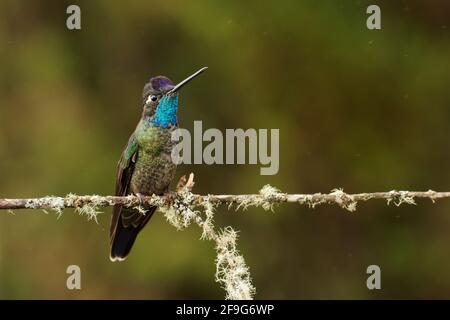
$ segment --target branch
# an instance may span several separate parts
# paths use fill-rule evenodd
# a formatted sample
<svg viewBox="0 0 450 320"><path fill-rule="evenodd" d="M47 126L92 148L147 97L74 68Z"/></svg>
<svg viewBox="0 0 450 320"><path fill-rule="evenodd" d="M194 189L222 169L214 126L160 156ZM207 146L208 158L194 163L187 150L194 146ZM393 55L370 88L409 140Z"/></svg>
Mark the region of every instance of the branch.
<svg viewBox="0 0 450 320"><path fill-rule="evenodd" d="M133 195L123 197L115 196L100 196L96 195L82 196L71 194L64 197L47 196L39 198L17 199L0 199L0 209L7 209L10 213L14 209L33 209L52 210L60 216L65 208L75 208L75 211L97 221L98 209L118 204L137 209L145 216L146 212L142 206L143 202L151 205L158 206L170 224L180 230L187 228L192 223L197 224L202 230L201 239L214 241L217 254L216 259L216 281L226 290L226 299L252 299L255 293L248 268L243 257L237 249L237 232L229 226L217 231L213 223L216 205L227 204L229 208L235 206L236 210L245 209L251 206L261 207L265 210L273 210L274 206L281 203L296 203L313 208L321 204L335 204L349 211L355 211L358 202L374 199L386 200L388 205L392 203L398 206L402 204L415 204L415 198L427 198L433 201L444 198L450 198L450 192L422 191L395 191L368 193L347 194L341 189L334 189L330 193L298 194L286 194L269 185L264 186L258 194L230 195L205 195L193 194L191 191L194 184L192 172L188 180L183 176L177 185L177 192L169 193L162 196L148 196L140 198Z"/></svg>
<svg viewBox="0 0 450 320"><path fill-rule="evenodd" d="M379 199L386 200L388 204L393 203L398 206L403 203L410 204L415 204L414 198L427 198L434 202L436 199L450 198L450 192L422 191L398 191L394 190L386 192L363 193L349 194L345 193L340 189L335 189L328 193L300 194L290 194L282 193L267 184L258 194L226 195L207 195L191 194L194 203L199 204L208 199L211 203L220 204L236 205L237 209L252 206L261 206L265 204L273 205L279 203L297 203L311 207L321 204L336 204L345 209L352 211L356 211L356 203L360 201L367 201L373 199ZM64 197L60 197L48 196L37 198L9 199L5 198L0 199L0 210L25 209L52 209L56 210L66 208L78 208L88 205L92 205L96 207L105 207L112 206L116 204L124 205L128 207L139 206L142 200L150 205L167 206L172 204L177 197L179 193L170 193L162 196L146 196L141 199L133 195L125 196L109 196L87 195L81 196L70 194Z"/></svg>

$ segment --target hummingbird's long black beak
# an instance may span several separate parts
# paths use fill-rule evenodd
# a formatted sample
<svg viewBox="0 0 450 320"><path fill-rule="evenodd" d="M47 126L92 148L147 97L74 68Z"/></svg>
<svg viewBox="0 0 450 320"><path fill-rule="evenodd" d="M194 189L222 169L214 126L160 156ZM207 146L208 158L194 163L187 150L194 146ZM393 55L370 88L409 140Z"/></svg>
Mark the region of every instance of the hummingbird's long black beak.
<svg viewBox="0 0 450 320"><path fill-rule="evenodd" d="M177 91L187 83L200 74L208 69L208 67L204 67L199 70L182 81L180 82L173 88L168 92L166 93L169 94L176 93Z"/></svg>

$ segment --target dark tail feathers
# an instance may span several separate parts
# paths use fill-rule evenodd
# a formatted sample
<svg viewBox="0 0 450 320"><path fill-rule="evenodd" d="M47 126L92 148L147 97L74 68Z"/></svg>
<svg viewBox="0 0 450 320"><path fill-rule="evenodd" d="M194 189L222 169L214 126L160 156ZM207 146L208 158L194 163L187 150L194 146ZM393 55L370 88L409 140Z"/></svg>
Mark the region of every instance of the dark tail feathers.
<svg viewBox="0 0 450 320"><path fill-rule="evenodd" d="M155 211L157 207L150 207L146 213L143 219L141 219L140 224L136 227L131 226L125 227L123 226L120 215L118 218L116 227L112 234L111 242L110 261L123 261L128 255L135 241L138 234L147 223Z"/></svg>
<svg viewBox="0 0 450 320"><path fill-rule="evenodd" d="M128 255L131 249L140 230L131 226L127 228L122 227L120 220L111 243L111 247L110 256L111 261L123 261Z"/></svg>

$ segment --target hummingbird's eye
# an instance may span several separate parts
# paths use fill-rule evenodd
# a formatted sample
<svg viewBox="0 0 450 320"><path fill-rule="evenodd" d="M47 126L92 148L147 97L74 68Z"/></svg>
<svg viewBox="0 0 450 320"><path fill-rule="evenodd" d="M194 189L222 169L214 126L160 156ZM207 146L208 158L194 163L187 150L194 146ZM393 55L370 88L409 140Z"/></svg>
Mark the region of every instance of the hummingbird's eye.
<svg viewBox="0 0 450 320"><path fill-rule="evenodd" d="M153 96L150 96L151 101L155 102L156 100L157 102L158 97L155 95L151 95Z"/></svg>

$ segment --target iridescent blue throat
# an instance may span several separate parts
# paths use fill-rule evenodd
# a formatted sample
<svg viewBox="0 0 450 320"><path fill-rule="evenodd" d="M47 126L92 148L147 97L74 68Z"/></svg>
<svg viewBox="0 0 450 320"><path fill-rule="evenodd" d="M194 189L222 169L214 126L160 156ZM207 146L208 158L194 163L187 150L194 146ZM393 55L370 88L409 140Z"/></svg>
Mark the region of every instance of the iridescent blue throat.
<svg viewBox="0 0 450 320"><path fill-rule="evenodd" d="M153 118L149 118L146 123L148 125L152 124L158 127L167 128L171 126L177 125L178 96L179 95L174 95L172 96L163 96L159 102L154 116Z"/></svg>

